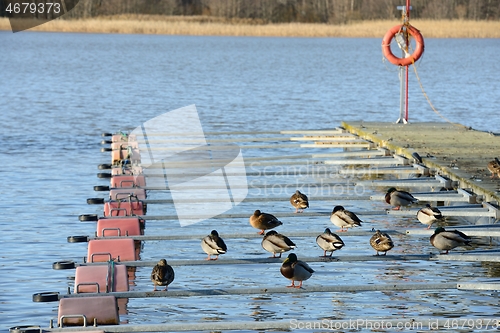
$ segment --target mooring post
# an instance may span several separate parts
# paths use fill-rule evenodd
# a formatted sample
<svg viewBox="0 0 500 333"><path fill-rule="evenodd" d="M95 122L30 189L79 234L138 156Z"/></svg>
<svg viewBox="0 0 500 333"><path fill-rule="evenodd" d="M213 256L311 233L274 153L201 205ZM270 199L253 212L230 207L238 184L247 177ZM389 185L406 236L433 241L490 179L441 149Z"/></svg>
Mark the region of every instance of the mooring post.
<svg viewBox="0 0 500 333"><path fill-rule="evenodd" d="M395 123L403 123L407 124L408 116L407 111L405 115L405 105L407 105L407 103L405 103L405 89L404 70L404 66L399 66L398 68L400 83L400 114L398 119Z"/></svg>
<svg viewBox="0 0 500 333"><path fill-rule="evenodd" d="M400 115L396 123L402 123L407 124L409 116L408 107L408 89L409 69L409 65L404 66L399 66L400 90ZM403 19L405 25L409 23L410 10L411 8L410 4L410 0L406 0L406 6L397 6L397 9L402 11L402 15ZM409 40L407 31L403 28L404 42L402 46L400 43L400 47L402 47L402 58L408 57ZM405 78L403 81L403 72L405 72Z"/></svg>

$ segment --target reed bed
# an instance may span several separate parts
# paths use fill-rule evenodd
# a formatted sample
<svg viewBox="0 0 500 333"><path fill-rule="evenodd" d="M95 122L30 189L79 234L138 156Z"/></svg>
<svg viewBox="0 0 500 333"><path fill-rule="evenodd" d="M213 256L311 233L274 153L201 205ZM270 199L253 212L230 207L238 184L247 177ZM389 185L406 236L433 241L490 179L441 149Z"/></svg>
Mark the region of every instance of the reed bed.
<svg viewBox="0 0 500 333"><path fill-rule="evenodd" d="M90 19L66 20L57 19L29 30L37 31L92 33L152 34L179 35L245 36L306 37L322 37L381 38L391 26L399 24L398 20L360 21L341 25L300 23L268 24L252 20L226 20L221 18L203 17L173 17L137 15L119 16L94 18ZM500 21L433 20L411 20L412 25L419 29L426 38L500 38ZM10 24L7 18L0 18L0 30L10 30Z"/></svg>

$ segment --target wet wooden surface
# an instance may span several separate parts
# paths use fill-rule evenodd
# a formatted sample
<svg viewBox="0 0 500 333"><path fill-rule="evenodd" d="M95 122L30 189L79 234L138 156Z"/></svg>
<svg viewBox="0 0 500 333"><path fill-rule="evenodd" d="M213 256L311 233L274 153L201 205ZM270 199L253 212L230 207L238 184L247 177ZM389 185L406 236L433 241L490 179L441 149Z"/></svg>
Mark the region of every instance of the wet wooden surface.
<svg viewBox="0 0 500 333"><path fill-rule="evenodd" d="M487 169L487 163L500 155L500 135L481 131L477 131L461 125L442 122L427 122L403 124L380 122L343 122L342 126L350 132L358 135L392 151L410 158L413 152L417 152L422 158L424 164L430 168L434 168L437 172L460 182L460 188L471 188L474 192L484 195L486 200L500 201L500 178L490 179L490 173Z"/></svg>

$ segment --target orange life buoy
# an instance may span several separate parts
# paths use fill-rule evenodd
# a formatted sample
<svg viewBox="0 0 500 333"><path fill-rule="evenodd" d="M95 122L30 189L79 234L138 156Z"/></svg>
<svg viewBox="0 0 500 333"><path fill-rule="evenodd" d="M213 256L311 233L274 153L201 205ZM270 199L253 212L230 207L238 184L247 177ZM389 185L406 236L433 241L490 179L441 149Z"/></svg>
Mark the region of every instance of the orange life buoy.
<svg viewBox="0 0 500 333"><path fill-rule="evenodd" d="M382 51L384 55L392 64L400 66L407 66L412 64L420 58L424 51L424 42L423 37L418 29L410 25L406 25L407 32L414 38L416 43L416 47L414 51L410 56L405 58L401 58L397 57L392 53L390 45L392 40L395 36L405 26L401 25L398 25L391 28L385 35L382 42Z"/></svg>

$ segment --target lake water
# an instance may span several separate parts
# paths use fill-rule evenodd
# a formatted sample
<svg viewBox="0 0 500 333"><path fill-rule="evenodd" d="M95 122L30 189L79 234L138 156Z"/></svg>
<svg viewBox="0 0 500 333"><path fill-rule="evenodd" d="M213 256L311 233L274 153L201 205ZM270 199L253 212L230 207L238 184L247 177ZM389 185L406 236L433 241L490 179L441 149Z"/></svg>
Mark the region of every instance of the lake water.
<svg viewBox="0 0 500 333"><path fill-rule="evenodd" d="M399 114L399 81L396 67L383 61L380 47L381 39L209 37L0 32L2 67L0 86L2 124L0 158L1 202L0 235L1 251L0 300L1 331L17 325L48 325L48 320L57 317L57 303L32 303L32 294L45 291L65 292L73 272L52 270L52 263L61 260L80 260L86 253L86 244L67 244L66 236L94 233L94 224L78 222L78 214L99 213L100 207L86 205L86 199L97 196L92 186L107 183L96 177L98 163L109 163L109 156L100 152L100 133L131 129L156 116L187 105L196 104L205 131L265 131L270 130L332 128L344 120L395 121ZM498 314L497 299L488 292L383 292L294 295L277 295L270 298L225 297L221 298L130 300L127 314L120 318L130 323L154 323L211 320L245 321L252 320L331 319L403 317L424 315L439 318L461 314L469 316ZM426 52L417 67L422 85L435 107L447 118L479 130L500 132L499 40L429 39L426 43ZM428 273L433 272L432 283L498 275L496 267L456 262L440 274L441 262L402 262L389 268L382 262L355 263L340 262L333 270L318 264L313 267L319 272L304 284L359 284L363 282L428 282ZM279 264L232 268L221 265L223 279L198 276L198 266L180 268L172 289L280 286L288 283L279 273ZM203 257L199 242L146 242L141 255L144 260L155 260L159 257L197 259ZM252 232L245 218L238 221L207 221L184 229L159 222L149 224L145 234L187 233L204 234L216 227L222 235L239 227L241 232ZM412 70L410 74L410 121L442 121L428 105ZM254 238L233 246L227 257L267 256L260 247L260 241ZM373 215L367 228L404 228L415 221ZM427 253L432 250L426 239L417 239L411 245L399 238L395 253ZM350 236L351 248L346 247L339 254L372 254L360 237ZM149 268L138 268L134 290L150 290ZM347 201L340 203L358 210L385 209L384 204L365 201ZM319 250L310 240L300 239L301 256L315 256ZM329 221L306 220L320 229L329 226ZM255 205L247 203L237 208L236 212L254 211ZM288 211L279 202L266 206L267 210ZM266 277L266 281L253 281L253 270ZM158 215L162 208L151 206L147 214ZM253 157L260 153L249 150L243 153ZM331 209L332 202L325 202L324 209Z"/></svg>

